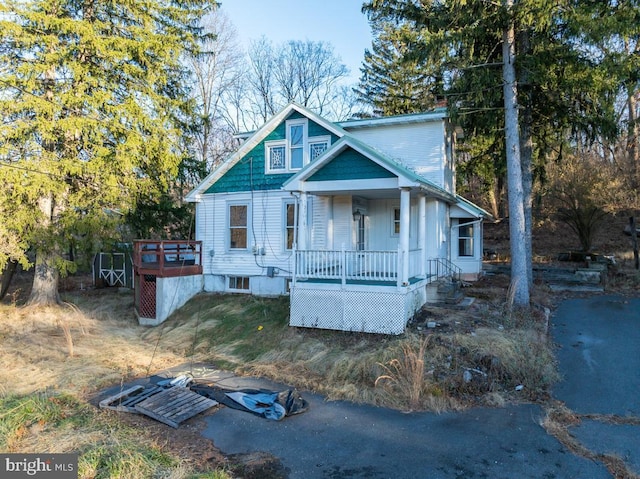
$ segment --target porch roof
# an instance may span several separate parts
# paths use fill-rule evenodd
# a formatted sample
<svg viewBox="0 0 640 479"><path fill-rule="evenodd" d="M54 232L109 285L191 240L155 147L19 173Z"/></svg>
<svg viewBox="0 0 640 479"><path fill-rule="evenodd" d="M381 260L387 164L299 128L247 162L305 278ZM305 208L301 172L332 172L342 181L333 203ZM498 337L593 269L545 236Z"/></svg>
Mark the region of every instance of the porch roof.
<svg viewBox="0 0 640 479"><path fill-rule="evenodd" d="M290 191L323 192L327 193L360 190L378 191L387 190L396 191L400 188L407 187L451 203L457 202L456 195L452 194L398 162L347 133L320 157L307 165L283 184L283 190ZM374 168L354 168L353 162L335 163L350 150L354 151ZM321 175L322 170L326 171L330 168L334 169L331 174Z"/></svg>
<svg viewBox="0 0 640 479"><path fill-rule="evenodd" d="M457 200L456 207L464 213L460 217L467 217L467 214L471 215L477 218L481 218L489 220L493 220L494 217L490 213L461 196L460 195L456 195ZM455 211L452 211L451 216L456 217L458 216Z"/></svg>

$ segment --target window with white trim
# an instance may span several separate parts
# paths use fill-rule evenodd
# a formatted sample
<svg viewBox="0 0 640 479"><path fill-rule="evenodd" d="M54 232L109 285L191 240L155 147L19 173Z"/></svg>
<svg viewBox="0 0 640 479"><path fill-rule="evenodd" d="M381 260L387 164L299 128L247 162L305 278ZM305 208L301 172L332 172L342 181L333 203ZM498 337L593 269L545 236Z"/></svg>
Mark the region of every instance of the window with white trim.
<svg viewBox="0 0 640 479"><path fill-rule="evenodd" d="M284 172L287 170L286 153L286 141L274 141L270 142L265 142L265 154L267 162L267 171L274 172Z"/></svg>
<svg viewBox="0 0 640 479"><path fill-rule="evenodd" d="M246 291L250 289L250 278L242 276L228 276L228 290L239 290Z"/></svg>
<svg viewBox="0 0 640 479"><path fill-rule="evenodd" d="M392 229L392 236L398 236L400 232L400 208L393 208Z"/></svg>
<svg viewBox="0 0 640 479"><path fill-rule="evenodd" d="M309 139L309 155L310 163L316 159L324 153L328 149L330 142L330 137L317 137Z"/></svg>
<svg viewBox="0 0 640 479"><path fill-rule="evenodd" d="M295 241L295 204L292 202L286 202L284 205L284 211L283 211L285 230L284 245L284 249L288 251L293 249L293 245Z"/></svg>
<svg viewBox="0 0 640 479"><path fill-rule="evenodd" d="M247 249L248 241L248 204L230 204L228 207L228 215L229 249L234 250Z"/></svg>
<svg viewBox="0 0 640 479"><path fill-rule="evenodd" d="M475 220L471 219L467 220L463 219L459 219L458 222L459 225L458 230L458 256L463 257L467 257L474 256L474 228Z"/></svg>
<svg viewBox="0 0 640 479"><path fill-rule="evenodd" d="M306 121L303 122L294 121L290 122L287 122L287 139L289 146L289 170L297 170L302 168L305 162L304 159L305 148L304 148L306 132Z"/></svg>

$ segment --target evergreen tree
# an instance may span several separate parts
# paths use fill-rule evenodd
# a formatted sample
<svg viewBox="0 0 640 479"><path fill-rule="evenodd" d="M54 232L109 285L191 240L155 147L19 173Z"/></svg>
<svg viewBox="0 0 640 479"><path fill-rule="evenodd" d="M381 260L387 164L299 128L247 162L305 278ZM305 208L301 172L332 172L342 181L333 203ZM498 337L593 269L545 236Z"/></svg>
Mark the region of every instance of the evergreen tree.
<svg viewBox="0 0 640 479"><path fill-rule="evenodd" d="M397 25L389 21L371 22L374 37L371 50L366 50L359 84L355 91L360 102L371 107L374 115L393 115L427 111L433 108L437 101L437 92L440 87L437 74L425 64L425 58L419 59L412 53L418 40L413 32L404 25Z"/></svg>
<svg viewBox="0 0 640 479"><path fill-rule="evenodd" d="M186 86L188 75L181 62L184 54L197 54L201 37L200 20L212 5L204 0L161 0L116 2L108 0L10 0L0 5L0 180L4 184L2 201L11 200L20 217L34 218L13 224L13 228L35 253L35 276L30 302L49 303L58 301L57 283L59 275L73 269L74 265L61 254L72 241L96 242L115 234L115 224L121 213L126 213L140 195L152 197L159 191L166 191L183 156L183 140L192 106Z"/></svg>

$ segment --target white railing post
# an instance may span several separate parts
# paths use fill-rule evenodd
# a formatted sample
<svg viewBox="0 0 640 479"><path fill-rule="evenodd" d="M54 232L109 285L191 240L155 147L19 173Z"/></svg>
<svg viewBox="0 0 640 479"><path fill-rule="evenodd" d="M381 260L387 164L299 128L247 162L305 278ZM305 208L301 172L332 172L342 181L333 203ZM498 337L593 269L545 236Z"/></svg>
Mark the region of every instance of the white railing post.
<svg viewBox="0 0 640 479"><path fill-rule="evenodd" d="M341 251L340 257L341 271L341 281L343 288L346 284L347 265L346 260L346 251L344 246L343 244Z"/></svg>
<svg viewBox="0 0 640 479"><path fill-rule="evenodd" d="M397 286L399 289L402 285L402 277L401 272L403 268L404 261L403 260L403 256L402 247L400 246L398 247L397 262L397 266L396 264L397 272L396 276L397 280Z"/></svg>

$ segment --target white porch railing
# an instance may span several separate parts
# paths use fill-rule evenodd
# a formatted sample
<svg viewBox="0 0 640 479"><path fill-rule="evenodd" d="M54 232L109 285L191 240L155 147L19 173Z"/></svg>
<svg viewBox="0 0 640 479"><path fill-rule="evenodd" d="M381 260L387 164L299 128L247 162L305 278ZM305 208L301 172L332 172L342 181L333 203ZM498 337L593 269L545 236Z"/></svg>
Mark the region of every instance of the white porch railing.
<svg viewBox="0 0 640 479"><path fill-rule="evenodd" d="M422 254L420 250L413 250L409 251L408 277L404 279L398 273L402 271L403 254L399 251L369 250L365 251L343 250L295 250L294 255L295 259L293 281L301 279L338 280L344 284L348 281L389 282L394 282L400 285L411 278L428 277L441 278L447 276L455 277L459 275L458 268L446 259L433 259L427 260L425 265L422 265Z"/></svg>
<svg viewBox="0 0 640 479"><path fill-rule="evenodd" d="M338 280L397 281L398 261L398 251L366 251L306 250L302 251L298 250L295 253L295 264L294 279L298 278Z"/></svg>

